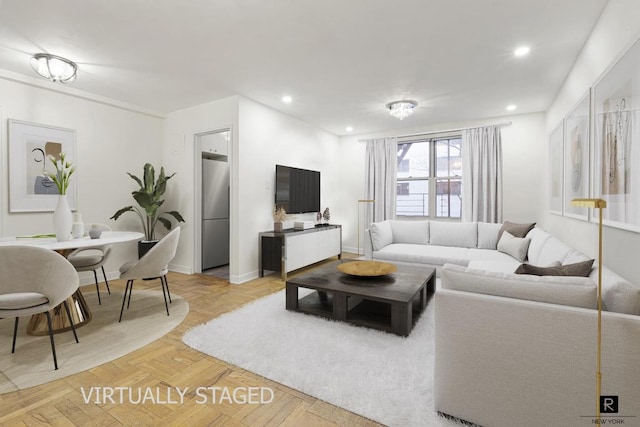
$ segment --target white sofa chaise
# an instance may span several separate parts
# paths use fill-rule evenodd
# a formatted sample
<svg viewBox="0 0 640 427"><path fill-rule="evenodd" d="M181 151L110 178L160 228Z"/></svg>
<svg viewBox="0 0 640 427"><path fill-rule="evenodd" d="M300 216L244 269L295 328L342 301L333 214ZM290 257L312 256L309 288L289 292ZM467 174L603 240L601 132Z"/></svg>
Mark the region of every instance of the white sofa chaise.
<svg viewBox="0 0 640 427"><path fill-rule="evenodd" d="M522 262L496 250L488 232L499 231L500 225L477 223L474 248L473 226L468 223L448 223L443 227L435 221L388 221L381 227L373 223L365 240L365 254L368 258L392 262L436 266L442 282L435 295L435 336L434 403L437 411L484 426L529 426L536 425L567 426L594 425L596 407L597 265L588 277L532 276L513 273ZM640 422L640 288L603 267L602 393L619 397L619 414L609 414L609 424L635 425ZM525 235L530 241L527 252L528 262L534 265L572 264L589 258L537 227ZM464 242L463 229L468 235Z"/></svg>

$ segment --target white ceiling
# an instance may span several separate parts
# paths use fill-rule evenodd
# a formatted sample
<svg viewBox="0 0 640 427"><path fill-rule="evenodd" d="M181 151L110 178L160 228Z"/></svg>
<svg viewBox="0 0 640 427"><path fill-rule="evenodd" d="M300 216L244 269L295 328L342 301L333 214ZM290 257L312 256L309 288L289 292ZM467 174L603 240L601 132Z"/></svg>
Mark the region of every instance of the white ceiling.
<svg viewBox="0 0 640 427"><path fill-rule="evenodd" d="M517 103L516 113L539 112L549 107L608 0L169 0L0 0L0 68L34 77L28 60L34 53L45 52L69 58L79 64L78 77L72 87L164 113L237 94L250 98L338 135L345 135L345 126L353 126L355 134L457 121L482 119L506 115L505 106ZM401 122L389 116L384 104L405 98L420 102L415 114ZM524 58L514 58L513 49L524 44L531 46L531 54ZM291 105L282 104L281 97L287 93L293 97Z"/></svg>

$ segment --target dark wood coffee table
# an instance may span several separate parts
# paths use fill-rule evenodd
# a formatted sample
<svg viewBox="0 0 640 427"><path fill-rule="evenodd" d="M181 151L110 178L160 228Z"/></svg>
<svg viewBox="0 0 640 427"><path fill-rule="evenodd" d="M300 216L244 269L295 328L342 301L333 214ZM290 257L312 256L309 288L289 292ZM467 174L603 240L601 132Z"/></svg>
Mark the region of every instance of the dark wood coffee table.
<svg viewBox="0 0 640 427"><path fill-rule="evenodd" d="M286 283L286 309L311 314L390 332L403 336L408 336L419 316L424 310L435 289L435 269L430 267L420 267L398 266L398 272L378 277L360 277L347 275L336 269L338 265L349 260L333 261L306 274L289 279ZM317 291L299 299L298 288L305 288Z"/></svg>

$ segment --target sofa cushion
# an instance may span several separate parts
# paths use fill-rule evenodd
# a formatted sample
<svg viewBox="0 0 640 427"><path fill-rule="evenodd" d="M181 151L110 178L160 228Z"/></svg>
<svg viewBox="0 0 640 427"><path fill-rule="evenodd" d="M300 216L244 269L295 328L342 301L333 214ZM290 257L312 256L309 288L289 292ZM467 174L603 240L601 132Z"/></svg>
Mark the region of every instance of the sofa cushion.
<svg viewBox="0 0 640 427"><path fill-rule="evenodd" d="M608 268L604 267L602 271L602 292L603 310L636 315L640 315L640 286L633 284L615 273ZM598 280L598 269L596 264L596 268L593 268L590 277L596 284Z"/></svg>
<svg viewBox="0 0 640 427"><path fill-rule="evenodd" d="M597 286L590 278L576 277L541 276L509 274L471 269L457 265L447 264L442 268L442 288L484 294L557 304L587 308L596 308L597 302Z"/></svg>
<svg viewBox="0 0 640 427"><path fill-rule="evenodd" d="M476 222L452 222L430 221L430 245L449 246L468 248L477 248L478 229Z"/></svg>
<svg viewBox="0 0 640 427"><path fill-rule="evenodd" d="M497 223L492 223L478 222L478 240L477 247L480 249L490 249L497 250L498 234L503 224Z"/></svg>
<svg viewBox="0 0 640 427"><path fill-rule="evenodd" d="M521 263L510 256L496 251L492 251L503 256L508 259L506 260L493 261L487 260L482 260L472 259L467 266L471 269L503 273L509 274L513 272L520 264Z"/></svg>
<svg viewBox="0 0 640 427"><path fill-rule="evenodd" d="M558 239L552 236L550 236L544 243L541 249L537 261L533 264L542 266L546 265L550 265L552 262L557 261L563 264L568 255L573 249Z"/></svg>
<svg viewBox="0 0 640 427"><path fill-rule="evenodd" d="M389 220L376 223L372 223L370 227L370 233L372 242L373 250L379 250L392 243L393 241L393 234Z"/></svg>
<svg viewBox="0 0 640 427"><path fill-rule="evenodd" d="M433 265L443 265L446 263L452 263L462 265L467 265L469 261L469 254L467 248L455 247L447 247L427 245L403 244L394 244L385 247L379 251L373 251L373 259L378 260L418 263Z"/></svg>
<svg viewBox="0 0 640 427"><path fill-rule="evenodd" d="M562 265L566 265L573 264L590 260L591 258L579 251L574 249L571 249L568 253L563 262L562 261Z"/></svg>
<svg viewBox="0 0 640 427"><path fill-rule="evenodd" d="M393 243L429 244L429 221L393 220L388 222L390 222L393 238Z"/></svg>
<svg viewBox="0 0 640 427"><path fill-rule="evenodd" d="M527 255L527 251L530 243L530 239L526 238L520 238L513 236L509 231L503 231L502 235L497 245L497 250L500 252L505 253L511 256L521 262L525 260Z"/></svg>
<svg viewBox="0 0 640 427"><path fill-rule="evenodd" d="M536 223L513 223L506 220L502 225L499 231L498 236L498 242L501 237L504 231L508 231L510 233L515 237L523 238L534 228Z"/></svg>
<svg viewBox="0 0 640 427"><path fill-rule="evenodd" d="M547 239L552 236L545 231L539 227L535 227L525 236L531 239L531 242L529 246L527 259L528 258L529 262L535 265L541 265L538 260L539 260L539 256L543 246Z"/></svg>
<svg viewBox="0 0 640 427"><path fill-rule="evenodd" d="M542 267L529 264L521 264L514 272L517 274L522 274L544 276L566 276L589 277L592 270L592 266L594 261L593 259L576 263L546 267Z"/></svg>

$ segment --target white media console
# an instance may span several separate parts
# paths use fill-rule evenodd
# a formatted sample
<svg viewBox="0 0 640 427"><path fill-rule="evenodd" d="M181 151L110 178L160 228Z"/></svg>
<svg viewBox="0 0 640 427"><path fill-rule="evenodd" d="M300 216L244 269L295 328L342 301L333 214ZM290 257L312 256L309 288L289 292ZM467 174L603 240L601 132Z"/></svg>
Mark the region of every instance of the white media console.
<svg viewBox="0 0 640 427"><path fill-rule="evenodd" d="M340 225L329 225L302 230L289 229L279 232L270 231L259 233L259 273L262 278L265 270L275 271L281 273L284 282L287 278L287 273L334 256L341 258L342 246L342 231Z"/></svg>

